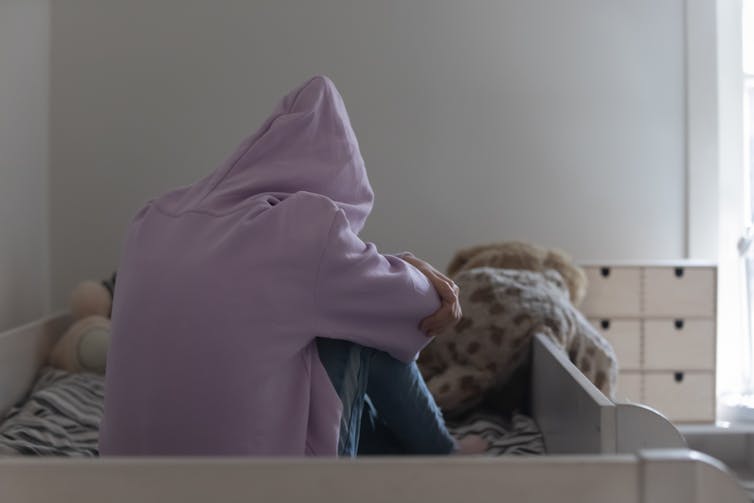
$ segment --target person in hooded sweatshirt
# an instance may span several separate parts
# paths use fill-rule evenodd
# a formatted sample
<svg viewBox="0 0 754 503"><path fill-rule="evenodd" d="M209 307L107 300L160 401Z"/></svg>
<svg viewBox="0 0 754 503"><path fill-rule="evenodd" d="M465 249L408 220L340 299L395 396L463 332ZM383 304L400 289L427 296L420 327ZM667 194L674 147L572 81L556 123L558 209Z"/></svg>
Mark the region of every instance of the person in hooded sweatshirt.
<svg viewBox="0 0 754 503"><path fill-rule="evenodd" d="M392 453L433 454L482 451L485 446L481 438L466 437L459 442L451 436L414 363L433 332L460 319L456 285L412 254L384 255L358 237L372 208L373 194L355 136L340 94L329 79L318 75L284 97L269 118L218 169L192 185L171 191L147 203L134 217L126 233L115 291L99 449L101 455L298 455L321 456Z"/></svg>

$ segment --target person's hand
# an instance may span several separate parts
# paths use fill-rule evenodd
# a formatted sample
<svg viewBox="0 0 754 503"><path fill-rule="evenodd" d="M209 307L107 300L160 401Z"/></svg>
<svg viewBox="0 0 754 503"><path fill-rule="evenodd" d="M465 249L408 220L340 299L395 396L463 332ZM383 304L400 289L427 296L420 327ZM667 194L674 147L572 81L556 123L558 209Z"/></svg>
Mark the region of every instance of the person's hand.
<svg viewBox="0 0 754 503"><path fill-rule="evenodd" d="M430 264L407 252L397 255L402 259L415 267L426 276L437 291L442 301L441 307L434 313L421 321L419 329L429 336L433 336L438 332L445 328L454 326L460 321L462 314L459 298L459 288L451 279L441 273Z"/></svg>

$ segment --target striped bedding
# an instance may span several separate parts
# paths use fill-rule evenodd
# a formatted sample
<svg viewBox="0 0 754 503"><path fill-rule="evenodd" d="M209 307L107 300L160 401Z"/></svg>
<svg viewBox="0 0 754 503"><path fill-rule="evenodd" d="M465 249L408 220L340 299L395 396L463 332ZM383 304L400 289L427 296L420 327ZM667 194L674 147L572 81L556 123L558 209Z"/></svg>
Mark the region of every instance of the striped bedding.
<svg viewBox="0 0 754 503"><path fill-rule="evenodd" d="M103 411L104 395L104 377L96 374L82 373L70 373L50 367L46 367L41 370L29 396L10 411L0 424L0 455L25 455L87 457L97 456L98 430ZM450 431L459 436L476 433L490 441L489 456L545 454L543 439L534 421L526 416L514 413L509 420L490 414L479 413L464 419L461 423L449 424Z"/></svg>
<svg viewBox="0 0 754 503"><path fill-rule="evenodd" d="M509 420L505 418L489 413L479 412L471 415L459 423L448 423L448 429L455 437L461 437L471 434L478 434L491 443L486 453L491 456L514 455L542 455L546 453L542 435L534 420L527 416L514 412Z"/></svg>
<svg viewBox="0 0 754 503"><path fill-rule="evenodd" d="M104 377L99 375L86 373L71 373L46 366L41 371L27 399L13 408L0 425L0 455L35 455L85 457L97 456L98 434L99 424L103 413L104 397Z"/></svg>

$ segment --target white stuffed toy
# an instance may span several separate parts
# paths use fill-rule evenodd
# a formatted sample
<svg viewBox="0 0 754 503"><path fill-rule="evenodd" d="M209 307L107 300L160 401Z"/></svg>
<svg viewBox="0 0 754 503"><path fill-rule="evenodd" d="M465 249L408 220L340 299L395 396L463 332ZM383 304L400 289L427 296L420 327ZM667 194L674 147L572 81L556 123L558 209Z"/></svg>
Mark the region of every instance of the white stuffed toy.
<svg viewBox="0 0 754 503"><path fill-rule="evenodd" d="M90 372L104 374L106 365L107 350L109 346L111 330L110 314L112 309L113 295L116 275L114 274L110 279L102 282L86 281L79 284L73 291L70 298L70 311L74 322L59 339L53 347L49 357L49 365L71 372Z"/></svg>

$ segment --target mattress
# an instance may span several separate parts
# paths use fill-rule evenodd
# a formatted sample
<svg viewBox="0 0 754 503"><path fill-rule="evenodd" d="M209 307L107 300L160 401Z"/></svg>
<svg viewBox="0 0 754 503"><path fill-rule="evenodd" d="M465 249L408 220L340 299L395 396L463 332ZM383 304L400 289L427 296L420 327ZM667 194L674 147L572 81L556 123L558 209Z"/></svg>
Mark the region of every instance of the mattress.
<svg viewBox="0 0 754 503"><path fill-rule="evenodd" d="M11 409L0 424L0 455L23 455L81 457L97 457L98 431L103 412L104 398L104 377L98 374L84 373L71 373L45 366L40 372L28 396ZM457 436L477 434L491 442L487 454L492 456L511 455L536 455L545 453L543 438L533 419L516 412L505 418L491 413L475 413L457 422L448 424L449 429Z"/></svg>

